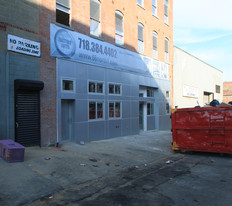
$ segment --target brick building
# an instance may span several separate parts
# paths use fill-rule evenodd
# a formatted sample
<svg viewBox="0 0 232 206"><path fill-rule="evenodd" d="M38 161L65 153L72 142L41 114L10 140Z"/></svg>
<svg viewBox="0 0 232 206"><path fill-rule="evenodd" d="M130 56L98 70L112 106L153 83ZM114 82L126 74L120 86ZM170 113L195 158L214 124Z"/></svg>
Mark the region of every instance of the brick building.
<svg viewBox="0 0 232 206"><path fill-rule="evenodd" d="M228 103L232 101L232 82L224 82L223 85L223 102Z"/></svg>
<svg viewBox="0 0 232 206"><path fill-rule="evenodd" d="M0 0L0 44L0 80L1 84L0 93L1 101L0 114L2 118L0 122L0 139L11 138L25 145L39 144L48 145L66 141L89 141L127 135L138 134L140 130L169 129L171 124L169 118L172 95L173 51L173 0L135 0L131 1L117 0L85 0L81 1L73 0L52 0L48 1L36 0L8 1Z"/></svg>

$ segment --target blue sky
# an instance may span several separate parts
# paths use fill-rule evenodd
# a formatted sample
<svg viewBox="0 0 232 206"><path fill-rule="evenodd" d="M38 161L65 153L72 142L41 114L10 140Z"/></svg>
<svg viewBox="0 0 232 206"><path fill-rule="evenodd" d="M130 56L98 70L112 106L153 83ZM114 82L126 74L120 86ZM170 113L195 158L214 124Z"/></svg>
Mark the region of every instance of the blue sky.
<svg viewBox="0 0 232 206"><path fill-rule="evenodd" d="M231 12L232 4L232 0L222 0L218 1L214 0L173 0L174 10L174 45L184 50L223 72L223 81L232 81L232 10Z"/></svg>

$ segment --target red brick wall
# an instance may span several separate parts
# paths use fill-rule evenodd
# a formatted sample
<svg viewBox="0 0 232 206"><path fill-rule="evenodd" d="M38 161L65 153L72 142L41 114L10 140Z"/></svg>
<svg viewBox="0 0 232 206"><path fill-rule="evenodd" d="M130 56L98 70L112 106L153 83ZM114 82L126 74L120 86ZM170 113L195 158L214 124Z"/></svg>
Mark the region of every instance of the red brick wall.
<svg viewBox="0 0 232 206"><path fill-rule="evenodd" d="M40 80L44 82L44 88L41 92L41 133L42 145L46 145L55 144L57 136L56 117L56 101L57 103L56 97L57 93L56 88L56 62L54 57L50 57L50 23L55 23L55 15L56 1L52 0L47 1L41 0L41 4L39 14L39 34L41 37L41 56L39 64L39 76Z"/></svg>
<svg viewBox="0 0 232 206"><path fill-rule="evenodd" d="M157 18L152 15L152 0L144 0L144 9L137 4L137 0L101 0L101 22L102 36L103 40L111 44L115 44L115 11L117 10L121 12L124 16L124 41L126 49L137 52L138 50L138 23L141 22L144 26L144 55L152 58L153 52L153 42L152 32L155 31L158 33L158 60L165 62L165 54L164 49L165 43L165 37L169 38L169 78L171 82L171 88L173 91L173 0L169 0L169 25L164 23L164 0L157 0L157 10L158 8ZM86 0L80 1L72 0L72 27L74 30L84 34L89 35L90 17L90 0ZM173 96L170 97L173 99ZM173 106L173 100L172 103Z"/></svg>
<svg viewBox="0 0 232 206"><path fill-rule="evenodd" d="M158 34L158 60L164 62L165 56L164 48L165 44L165 37L169 38L169 77L173 88L172 80L173 76L173 1L169 0L169 25L164 24L164 0L157 0L158 4L157 8L158 8L157 18L152 15L152 0L144 0L144 9L137 4L137 0L100 0L101 4L101 21L102 37L103 41L113 44L115 44L115 11L118 10L124 15L124 41L126 49L136 52L138 51L138 23L141 22L144 26L144 55L152 58L153 52L153 37L152 35L155 30ZM40 0L39 25L39 34L41 37L41 47L40 70L40 79L45 83L45 87L41 94L41 134L43 142L41 143L44 145L56 143L57 130L56 121L56 93L56 63L55 58L50 57L50 23L55 23L56 19L56 1L54 0L44 1L46 0ZM71 27L76 31L88 35L90 34L90 0L71 0Z"/></svg>
<svg viewBox="0 0 232 206"><path fill-rule="evenodd" d="M231 101L232 101L232 82L224 82L223 85L223 102L227 103Z"/></svg>

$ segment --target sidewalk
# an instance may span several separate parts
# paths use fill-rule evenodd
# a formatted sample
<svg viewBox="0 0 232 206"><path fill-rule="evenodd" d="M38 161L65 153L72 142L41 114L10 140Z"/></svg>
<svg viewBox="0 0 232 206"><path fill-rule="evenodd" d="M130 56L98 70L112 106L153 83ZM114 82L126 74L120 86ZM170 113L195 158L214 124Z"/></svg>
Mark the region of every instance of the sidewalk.
<svg viewBox="0 0 232 206"><path fill-rule="evenodd" d="M87 143L83 145L75 143L64 143L60 148L52 147L29 147L25 149L25 155L24 162L12 163L8 163L0 158L0 180L1 184L0 191L0 205L22 205L50 195L57 191L69 188L73 184L81 184L107 175L112 174L131 168L135 168L146 167L152 162L167 158L174 153L170 149L172 140L170 131L151 131L147 132L143 132L139 135L128 136Z"/></svg>

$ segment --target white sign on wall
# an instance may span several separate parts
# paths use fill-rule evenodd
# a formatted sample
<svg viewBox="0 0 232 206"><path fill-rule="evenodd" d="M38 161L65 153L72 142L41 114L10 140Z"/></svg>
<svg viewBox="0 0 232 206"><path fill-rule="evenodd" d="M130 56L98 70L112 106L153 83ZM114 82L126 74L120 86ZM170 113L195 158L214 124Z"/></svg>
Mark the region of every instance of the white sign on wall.
<svg viewBox="0 0 232 206"><path fill-rule="evenodd" d="M40 56L40 44L41 43L37 42L22 38L12 35L8 34L8 50L12 51L29 55L34 56Z"/></svg>
<svg viewBox="0 0 232 206"><path fill-rule="evenodd" d="M183 96L187 97L198 98L198 93L199 95L198 88L192 87L185 85L183 85Z"/></svg>
<svg viewBox="0 0 232 206"><path fill-rule="evenodd" d="M72 31L58 27L57 25L51 24L50 31L50 40L51 56L57 57L61 57L74 60L105 66L115 69L120 70L125 70L131 72L143 74L143 75L157 78L166 79L168 80L168 65L164 63L128 50L118 47L103 41L98 40L82 34Z"/></svg>

